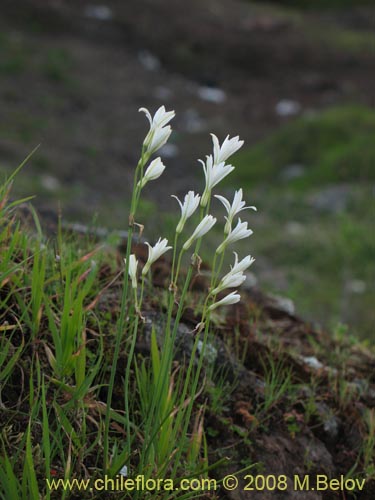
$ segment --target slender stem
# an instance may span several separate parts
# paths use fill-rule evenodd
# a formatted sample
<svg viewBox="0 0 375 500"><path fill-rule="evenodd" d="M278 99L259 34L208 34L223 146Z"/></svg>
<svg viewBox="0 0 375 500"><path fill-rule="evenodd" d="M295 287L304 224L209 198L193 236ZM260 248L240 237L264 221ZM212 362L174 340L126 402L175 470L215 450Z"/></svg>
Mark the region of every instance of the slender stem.
<svg viewBox="0 0 375 500"><path fill-rule="evenodd" d="M140 309L142 306L145 279L142 276L141 290L140 299L137 308L130 349L126 366L124 385L125 391L125 403L126 425L126 434L127 438L126 442L128 455L129 457L131 453L130 427L129 400L129 390L130 388L129 383L130 375L131 363L133 359L137 336L138 327L140 314Z"/></svg>
<svg viewBox="0 0 375 500"><path fill-rule="evenodd" d="M157 382L149 410L147 421L145 428L145 435L149 441L146 448L146 453L142 456L140 466L143 467L147 459L148 451L151 448L153 437L150 433L155 410L160 397L161 392L168 382L167 378L171 371L171 367L173 359L175 341L178 327L183 311L186 296L191 280L194 267L194 257L197 257L202 239L197 240L194 252L192 258L192 263L189 267L179 302L174 322L172 334L171 333L171 323L173 304L173 296L171 293L169 303L167 324L162 353L161 366L163 367L163 371ZM183 247L178 256L176 272L173 277L173 281L177 282L180 270L182 257L184 253ZM191 361L187 379L185 380L184 389L185 396L189 386L190 373L192 369ZM200 212L200 220L203 220L204 212L208 213L209 207L209 201L206 208L201 207ZM173 263L173 270L174 270L176 246L175 244ZM194 354L197 345L195 341ZM186 410L180 410L183 412Z"/></svg>
<svg viewBox="0 0 375 500"><path fill-rule="evenodd" d="M173 246L173 254L171 272L171 283L172 287L175 285L177 285L177 283L174 283L174 275L175 263L177 251L177 246L178 238L179 234L176 232L175 234ZM177 272L177 276L178 278L178 274ZM176 280L177 282L177 277Z"/></svg>
<svg viewBox="0 0 375 500"><path fill-rule="evenodd" d="M128 269L125 269L123 284L123 288L121 300L120 313L116 329L116 339L114 353L111 370L107 396L105 420L104 439L104 471L108 472L109 460L108 454L109 448L109 430L110 412L111 408L114 384L118 358L119 358L120 346L123 335L123 332L125 324L125 315L126 303L128 288ZM133 227L129 225L127 246L126 255L126 268L128 268L129 256L130 258L131 243L133 231ZM129 418L128 413L125 417Z"/></svg>
<svg viewBox="0 0 375 500"><path fill-rule="evenodd" d="M203 364L209 331L210 319L210 314L208 311L207 316L207 321L205 325L205 329L199 357L197 369L196 369L191 390L191 394L192 396L186 409L181 409L176 424L180 431L182 436L186 436L191 418L192 409L195 401L194 397L196 394L199 380ZM186 396L190 381L195 360L195 356L200 338L197 334L193 347L185 379L185 382L181 401L185 401ZM181 461L181 456L183 451L183 447L179 447L175 456L175 463L172 474L174 476ZM182 413L184 413L184 424L181 432L181 424L183 416Z"/></svg>
<svg viewBox="0 0 375 500"><path fill-rule="evenodd" d="M145 281L145 277L143 275L142 277L141 284L141 288L140 299L138 305L139 311L141 310L143 302L144 290Z"/></svg>
<svg viewBox="0 0 375 500"><path fill-rule="evenodd" d="M140 172L142 176L143 167L146 161L144 147L140 159L135 170L129 220L124 276L120 308L120 313L116 327L116 338L114 352L111 369L106 405L104 436L104 471L107 472L109 465L109 432L110 416L112 401L115 378L120 350L121 341L125 330L126 318L125 314L128 291L128 281L129 265L134 227L134 219L141 189L137 187L138 180ZM126 414L127 422L127 426L129 426L129 413ZM129 446L130 433L127 436ZM129 356L128 358L128 364L130 364ZM138 324L136 319L136 326Z"/></svg>
<svg viewBox="0 0 375 500"><path fill-rule="evenodd" d="M137 169L139 165L139 178L141 181L143 177L143 175L144 167L148 161L150 157L150 155L146 153L144 148L143 147L142 152L141 159L137 167ZM138 205L142 189L140 186L137 186L138 182L137 181L138 179L135 179L134 189L136 186L137 188L137 193L135 197L135 204L134 213Z"/></svg>
<svg viewBox="0 0 375 500"><path fill-rule="evenodd" d="M223 265L225 253L225 250L224 250L221 255L220 261L217 270L214 271L216 272L212 274L212 278L211 285L212 289L216 286L217 282L218 279ZM215 256L216 258L216 254L215 252Z"/></svg>
<svg viewBox="0 0 375 500"><path fill-rule="evenodd" d="M147 445L146 450L148 451L151 446L152 435L150 433L151 426L153 421L157 404L160 399L160 395L167 382L168 384L167 378L171 371L171 367L173 359L174 349L174 345L177 333L177 329L182 315L183 307L187 291L190 284L193 268L193 264L191 264L188 271L179 303L175 319L172 334L170 333L171 316L168 316L168 320L162 353L161 365L163 369L162 375L158 379L152 399L145 429L145 436L150 440ZM176 275L175 279L177 279L182 257L183 249L181 249L178 261ZM197 241L194 254L197 254L201 242L201 238ZM141 458L141 471L144 465L147 453Z"/></svg>
<svg viewBox="0 0 375 500"><path fill-rule="evenodd" d="M181 266L181 262L183 254L184 254L185 250L182 248L180 251L178 258L177 265L176 273L175 276L174 280L176 283L177 284L178 279Z"/></svg>
<svg viewBox="0 0 375 500"><path fill-rule="evenodd" d="M217 257L217 253L215 252L214 258L211 271L211 275L210 290L212 290L214 286L215 280L215 274L216 276L215 269Z"/></svg>

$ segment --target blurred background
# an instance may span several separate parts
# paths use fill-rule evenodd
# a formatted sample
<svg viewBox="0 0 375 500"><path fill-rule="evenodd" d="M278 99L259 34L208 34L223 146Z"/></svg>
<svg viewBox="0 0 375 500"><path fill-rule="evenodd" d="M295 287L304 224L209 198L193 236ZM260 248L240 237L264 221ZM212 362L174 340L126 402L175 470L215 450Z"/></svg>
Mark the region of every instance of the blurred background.
<svg viewBox="0 0 375 500"><path fill-rule="evenodd" d="M210 131L223 140L227 134L243 137L246 147L232 160L237 169L217 191L231 199L235 188L243 187L248 204L258 206L258 213L244 213L255 233L241 249L241 256L249 252L257 258L247 282L281 297L285 307L342 334L356 335L371 342L375 341L375 8L372 0L282 0L271 2L239 0L0 0L0 172L2 177L14 169L36 145L42 144L16 181L16 196L37 195L33 203L45 217L56 211L60 202L65 220L126 230L129 193L134 169L149 124L137 109L142 106L153 112L162 104L176 111L171 142L160 151L167 168L164 178L148 186L139 218L145 224L148 239L171 234L178 208L170 194L183 196L188 189L203 190L203 173L198 160L211 152ZM208 257L215 244L215 236L204 256Z"/></svg>

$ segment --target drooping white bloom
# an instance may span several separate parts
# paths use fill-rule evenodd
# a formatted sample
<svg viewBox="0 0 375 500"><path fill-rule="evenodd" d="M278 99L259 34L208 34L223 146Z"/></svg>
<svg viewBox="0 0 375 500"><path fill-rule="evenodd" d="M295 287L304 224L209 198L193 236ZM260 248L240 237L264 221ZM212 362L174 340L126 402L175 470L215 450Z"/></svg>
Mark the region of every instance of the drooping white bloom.
<svg viewBox="0 0 375 500"><path fill-rule="evenodd" d="M216 252L218 254L222 253L225 248L229 244L250 236L254 232L250 229L248 229L248 222L241 222L241 220L239 217L237 225L233 230L231 230L225 239L217 249Z"/></svg>
<svg viewBox="0 0 375 500"><path fill-rule="evenodd" d="M242 272L244 272L247 268L251 266L255 260L254 258L249 255L244 258L239 262L238 259L238 254L235 252L233 252L235 256L235 262L232 268L232 265L230 273L235 274Z"/></svg>
<svg viewBox="0 0 375 500"><path fill-rule="evenodd" d="M138 260L137 260L135 255L131 254L129 258L129 267L128 272L130 279L131 277L132 284L132 288L135 289L137 288L137 272ZM124 259L125 261L126 263L126 259Z"/></svg>
<svg viewBox="0 0 375 500"><path fill-rule="evenodd" d="M148 255L148 259L142 271L142 276L146 275L150 268L153 263L160 258L160 256L172 248L171 246L168 246L168 241L165 237L162 241L160 237L154 246L152 246L146 242L149 249Z"/></svg>
<svg viewBox="0 0 375 500"><path fill-rule="evenodd" d="M161 148L161 147L165 145L169 138L171 134L172 130L170 126L168 125L169 126L161 127L157 127L152 135L151 139L147 147L147 149L150 155Z"/></svg>
<svg viewBox="0 0 375 500"><path fill-rule="evenodd" d="M202 196L201 202L201 206L205 207L208 203L211 191L216 185L230 173L235 169L232 165L225 165L225 161L215 164L212 155L208 155L206 158L206 162L199 160L202 164L204 172L205 178L206 183L204 192Z"/></svg>
<svg viewBox="0 0 375 500"><path fill-rule="evenodd" d="M244 140L239 140L239 136L234 137L231 139L229 139L229 134L225 139L222 145L220 147L219 141L216 135L211 134L213 142L214 163L217 164L224 162L232 155L241 148L244 143Z"/></svg>
<svg viewBox="0 0 375 500"><path fill-rule="evenodd" d="M170 121L175 116L175 112L171 111L167 112L164 106L161 106L157 111L153 118L146 108L140 108L139 111L144 112L146 115L150 123L150 129L144 140L143 144L146 149L148 154L150 155L162 147L167 141L172 131L171 127L167 125Z"/></svg>
<svg viewBox="0 0 375 500"><path fill-rule="evenodd" d="M164 105L159 107L153 118L149 111L145 108L139 108L139 112L144 112L146 115L150 123L150 128L163 127L169 123L173 119L175 115L175 111L174 110L167 112Z"/></svg>
<svg viewBox="0 0 375 500"><path fill-rule="evenodd" d="M217 220L218 219L215 218L211 215L206 215L198 225L189 239L187 240L183 246L183 249L186 250L190 247L194 240L198 239L204 235L213 227Z"/></svg>
<svg viewBox="0 0 375 500"><path fill-rule="evenodd" d="M178 234L182 232L184 226L187 219L194 213L198 206L200 201L200 197L199 194L195 194L194 191L189 191L185 196L183 204L176 195L172 195L178 202L180 206L181 210L181 217L176 229L176 231Z"/></svg>
<svg viewBox="0 0 375 500"><path fill-rule="evenodd" d="M231 227L234 217L239 213L244 210L248 209L252 209L256 211L256 206L245 206L246 202L242 200L243 193L242 188L235 192L232 204L224 197L219 195L214 195L224 206L228 214L227 218L227 222L224 229L225 234L227 234L231 231Z"/></svg>
<svg viewBox="0 0 375 500"><path fill-rule="evenodd" d="M246 276L241 272L235 273L229 272L228 274L223 277L219 284L216 288L212 290L212 295L215 295L221 291L227 288L234 288L239 286L246 280Z"/></svg>
<svg viewBox="0 0 375 500"><path fill-rule="evenodd" d="M154 159L147 168L142 178L138 183L142 189L145 185L145 184L151 180L154 180L161 176L161 175L165 169L165 166L162 161L160 157Z"/></svg>
<svg viewBox="0 0 375 500"><path fill-rule="evenodd" d="M215 295L224 289L228 288L232 288L240 286L246 279L246 276L242 273L256 260L249 255L247 256L239 262L238 259L238 254L234 251L235 257L235 261L233 266L231 266L231 270L222 278L219 284L211 293Z"/></svg>
<svg viewBox="0 0 375 500"><path fill-rule="evenodd" d="M233 291L235 292L232 292L222 299L209 306L208 310L211 311L223 305L229 305L234 304L240 301L240 295L236 292L238 291Z"/></svg>

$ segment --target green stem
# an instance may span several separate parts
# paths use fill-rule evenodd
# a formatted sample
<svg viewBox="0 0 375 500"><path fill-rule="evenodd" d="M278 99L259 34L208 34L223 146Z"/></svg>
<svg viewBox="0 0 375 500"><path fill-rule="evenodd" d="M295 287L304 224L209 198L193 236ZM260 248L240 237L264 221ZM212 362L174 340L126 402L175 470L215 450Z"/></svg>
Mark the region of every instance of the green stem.
<svg viewBox="0 0 375 500"><path fill-rule="evenodd" d="M128 356L126 367L124 384L125 392L125 404L126 426L126 438L127 451L129 457L131 453L130 426L129 398L130 388L129 382L131 366L134 354L135 347L136 343L139 320L140 316L140 309L142 306L144 287L144 276L142 280L140 300L137 308L135 321L131 340L131 344Z"/></svg>
<svg viewBox="0 0 375 500"><path fill-rule="evenodd" d="M115 378L120 350L121 341L124 333L126 322L126 315L125 315L128 290L128 281L129 265L134 227L134 219L139 198L140 190L137 186L139 175L143 170L145 159L144 149L142 149L141 157L135 170L131 203L126 251L125 268L122 293L121 299L120 312L116 327L116 338L113 358L112 363L106 403L105 423L104 432L104 471L107 472L109 467L109 434L110 416L112 401ZM130 424L129 414L126 414L128 428ZM130 446L130 432L127 436L128 446ZM127 364L131 364L131 359L128 358ZM131 350L129 354L133 354ZM136 325L138 324L136 319Z"/></svg>
<svg viewBox="0 0 375 500"><path fill-rule="evenodd" d="M178 237L179 235L176 231L175 235L173 247L173 256L172 260L171 277L171 282L172 288L175 284L176 285L178 284L173 282L175 281L174 276L175 263L177 251L177 247ZM177 282L178 274L177 272L176 275L176 282Z"/></svg>
<svg viewBox="0 0 375 500"><path fill-rule="evenodd" d="M117 323L116 332L116 337L114 353L111 370L107 396L105 420L104 439L104 471L107 472L109 467L109 458L108 454L109 450L109 430L110 414L115 377L120 350L120 346L123 335L125 323L125 315L126 303L128 288L128 265L130 254L133 227L129 226L127 247L126 256L126 263L127 263L124 276L123 289L121 300L121 304L120 315ZM127 418L130 418L127 413Z"/></svg>
<svg viewBox="0 0 375 500"><path fill-rule="evenodd" d="M224 250L221 255L221 256L218 268L215 271L212 275L213 280L211 282L211 286L213 290L217 284L217 282L223 265L225 253L225 250ZM215 252L215 256L216 258L216 254Z"/></svg>
<svg viewBox="0 0 375 500"><path fill-rule="evenodd" d="M207 320L204 333L202 345L198 362L198 365L195 373L191 390L191 397L188 405L186 409L182 408L177 417L175 426L183 436L187 436L188 427L191 420L191 415L195 400L195 395L197 394L197 390L199 379L202 369L209 331L210 317L209 313L207 313ZM186 374L184 387L181 401L185 401L186 395L188 390L194 364L195 356L200 338L200 335L197 335L195 340L188 367L188 370ZM183 447L179 447L175 456L175 464L172 473L172 477L175 477L178 468L181 462L181 458L183 451ZM182 421L184 422L181 430Z"/></svg>

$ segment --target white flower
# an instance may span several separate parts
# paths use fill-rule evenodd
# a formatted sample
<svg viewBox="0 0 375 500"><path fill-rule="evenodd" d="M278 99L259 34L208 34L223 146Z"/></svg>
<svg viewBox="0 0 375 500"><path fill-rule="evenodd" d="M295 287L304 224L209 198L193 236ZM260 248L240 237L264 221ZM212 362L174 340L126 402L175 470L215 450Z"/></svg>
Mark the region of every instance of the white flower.
<svg viewBox="0 0 375 500"><path fill-rule="evenodd" d="M244 142L243 140L239 140L239 136L234 137L231 139L229 139L229 134L225 139L221 147L220 147L218 138L213 134L211 134L213 142L214 162L216 164L220 164L218 163L224 162L232 155L241 148Z"/></svg>
<svg viewBox="0 0 375 500"><path fill-rule="evenodd" d="M132 284L132 288L136 289L137 287L137 272L138 260L137 260L135 255L131 254L129 258L129 267L128 272L130 279L131 277ZM125 262L126 264L126 258L125 260L124 258Z"/></svg>
<svg viewBox="0 0 375 500"><path fill-rule="evenodd" d="M240 286L246 279L246 276L242 273L256 260L249 255L247 256L239 262L238 259L238 254L234 251L235 257L235 261L233 267L231 265L231 270L222 278L219 284L211 293L215 295L225 288L232 288Z"/></svg>
<svg viewBox="0 0 375 500"><path fill-rule="evenodd" d="M194 240L198 239L208 232L214 225L215 224L217 219L215 218L211 215L206 215L198 225L194 231L191 237L187 240L183 246L183 249L186 250L190 247Z"/></svg>
<svg viewBox="0 0 375 500"><path fill-rule="evenodd" d="M238 219L237 226L232 230L230 232L225 239L217 249L215 252L219 254L222 253L226 246L229 244L250 236L254 232L248 228L248 222L241 222L241 219Z"/></svg>
<svg viewBox="0 0 375 500"><path fill-rule="evenodd" d="M157 179L157 178L161 176L161 175L165 169L165 165L162 163L160 156L152 161L146 170L143 177L138 183L142 189L148 181Z"/></svg>
<svg viewBox="0 0 375 500"><path fill-rule="evenodd" d="M181 218L177 226L176 231L177 233L181 233L185 224L186 220L194 213L198 206L200 201L199 193L195 195L194 191L189 191L185 196L183 204L176 195L172 195L178 202L181 208Z"/></svg>
<svg viewBox="0 0 375 500"><path fill-rule="evenodd" d="M149 111L145 108L139 108L139 112L144 112L146 115L150 123L150 129L158 127L163 127L166 125L174 118L175 114L174 110L168 112L165 110L165 106L161 106L156 112L154 116L155 117L152 117Z"/></svg>
<svg viewBox="0 0 375 500"><path fill-rule="evenodd" d="M128 475L128 467L125 465L120 469L119 474L125 477L129 476Z"/></svg>
<svg viewBox="0 0 375 500"><path fill-rule="evenodd" d="M212 290L212 295L215 295L224 289L229 288L234 288L239 286L246 280L246 276L241 272L235 273L229 272L228 274L224 276L219 284L216 288Z"/></svg>
<svg viewBox="0 0 375 500"><path fill-rule="evenodd" d="M240 295L236 292L238 291L233 291L235 292L232 292L222 299L209 306L208 310L211 311L223 305L227 305L234 304L240 301Z"/></svg>
<svg viewBox="0 0 375 500"><path fill-rule="evenodd" d="M157 127L153 132L147 145L145 143L147 150L150 155L152 154L166 144L171 134L172 130L169 125L165 127Z"/></svg>
<svg viewBox="0 0 375 500"><path fill-rule="evenodd" d="M171 246L166 246L168 245L168 241L165 237L162 241L160 237L156 244L153 247L148 243L146 241L146 245L148 245L149 249L148 255L148 259L142 271L142 276L146 275L150 268L153 263L160 258L160 256L172 248Z"/></svg>
<svg viewBox="0 0 375 500"><path fill-rule="evenodd" d="M235 192L232 204L224 197L219 195L215 195L216 198L219 199L224 206L226 210L228 215L227 220L224 231L227 235L231 231L231 227L234 217L240 212L247 209L252 209L256 211L256 206L245 206L246 202L242 200L243 193L242 189L237 190L239 191L235 191Z"/></svg>
<svg viewBox="0 0 375 500"><path fill-rule="evenodd" d="M214 163L212 155L208 155L206 159L206 164L201 160L199 160L202 164L204 172L206 183L204 192L202 196L201 202L201 206L205 207L208 203L211 191L218 183L230 173L235 169L232 165L227 165L223 162L219 163L218 164Z"/></svg>
<svg viewBox="0 0 375 500"><path fill-rule="evenodd" d="M233 252L235 256L235 262L232 268L231 269L230 273L235 274L242 272L244 272L247 268L251 266L255 259L249 255L244 258L239 262L238 261L238 254L235 252Z"/></svg>
<svg viewBox="0 0 375 500"><path fill-rule="evenodd" d="M175 116L175 112L173 111L166 112L165 107L161 106L157 111L153 118L146 108L141 108L138 110L145 113L150 123L150 129L145 139L143 144L146 149L148 154L150 155L162 147L167 141L172 131L171 127L167 125L170 121Z"/></svg>

